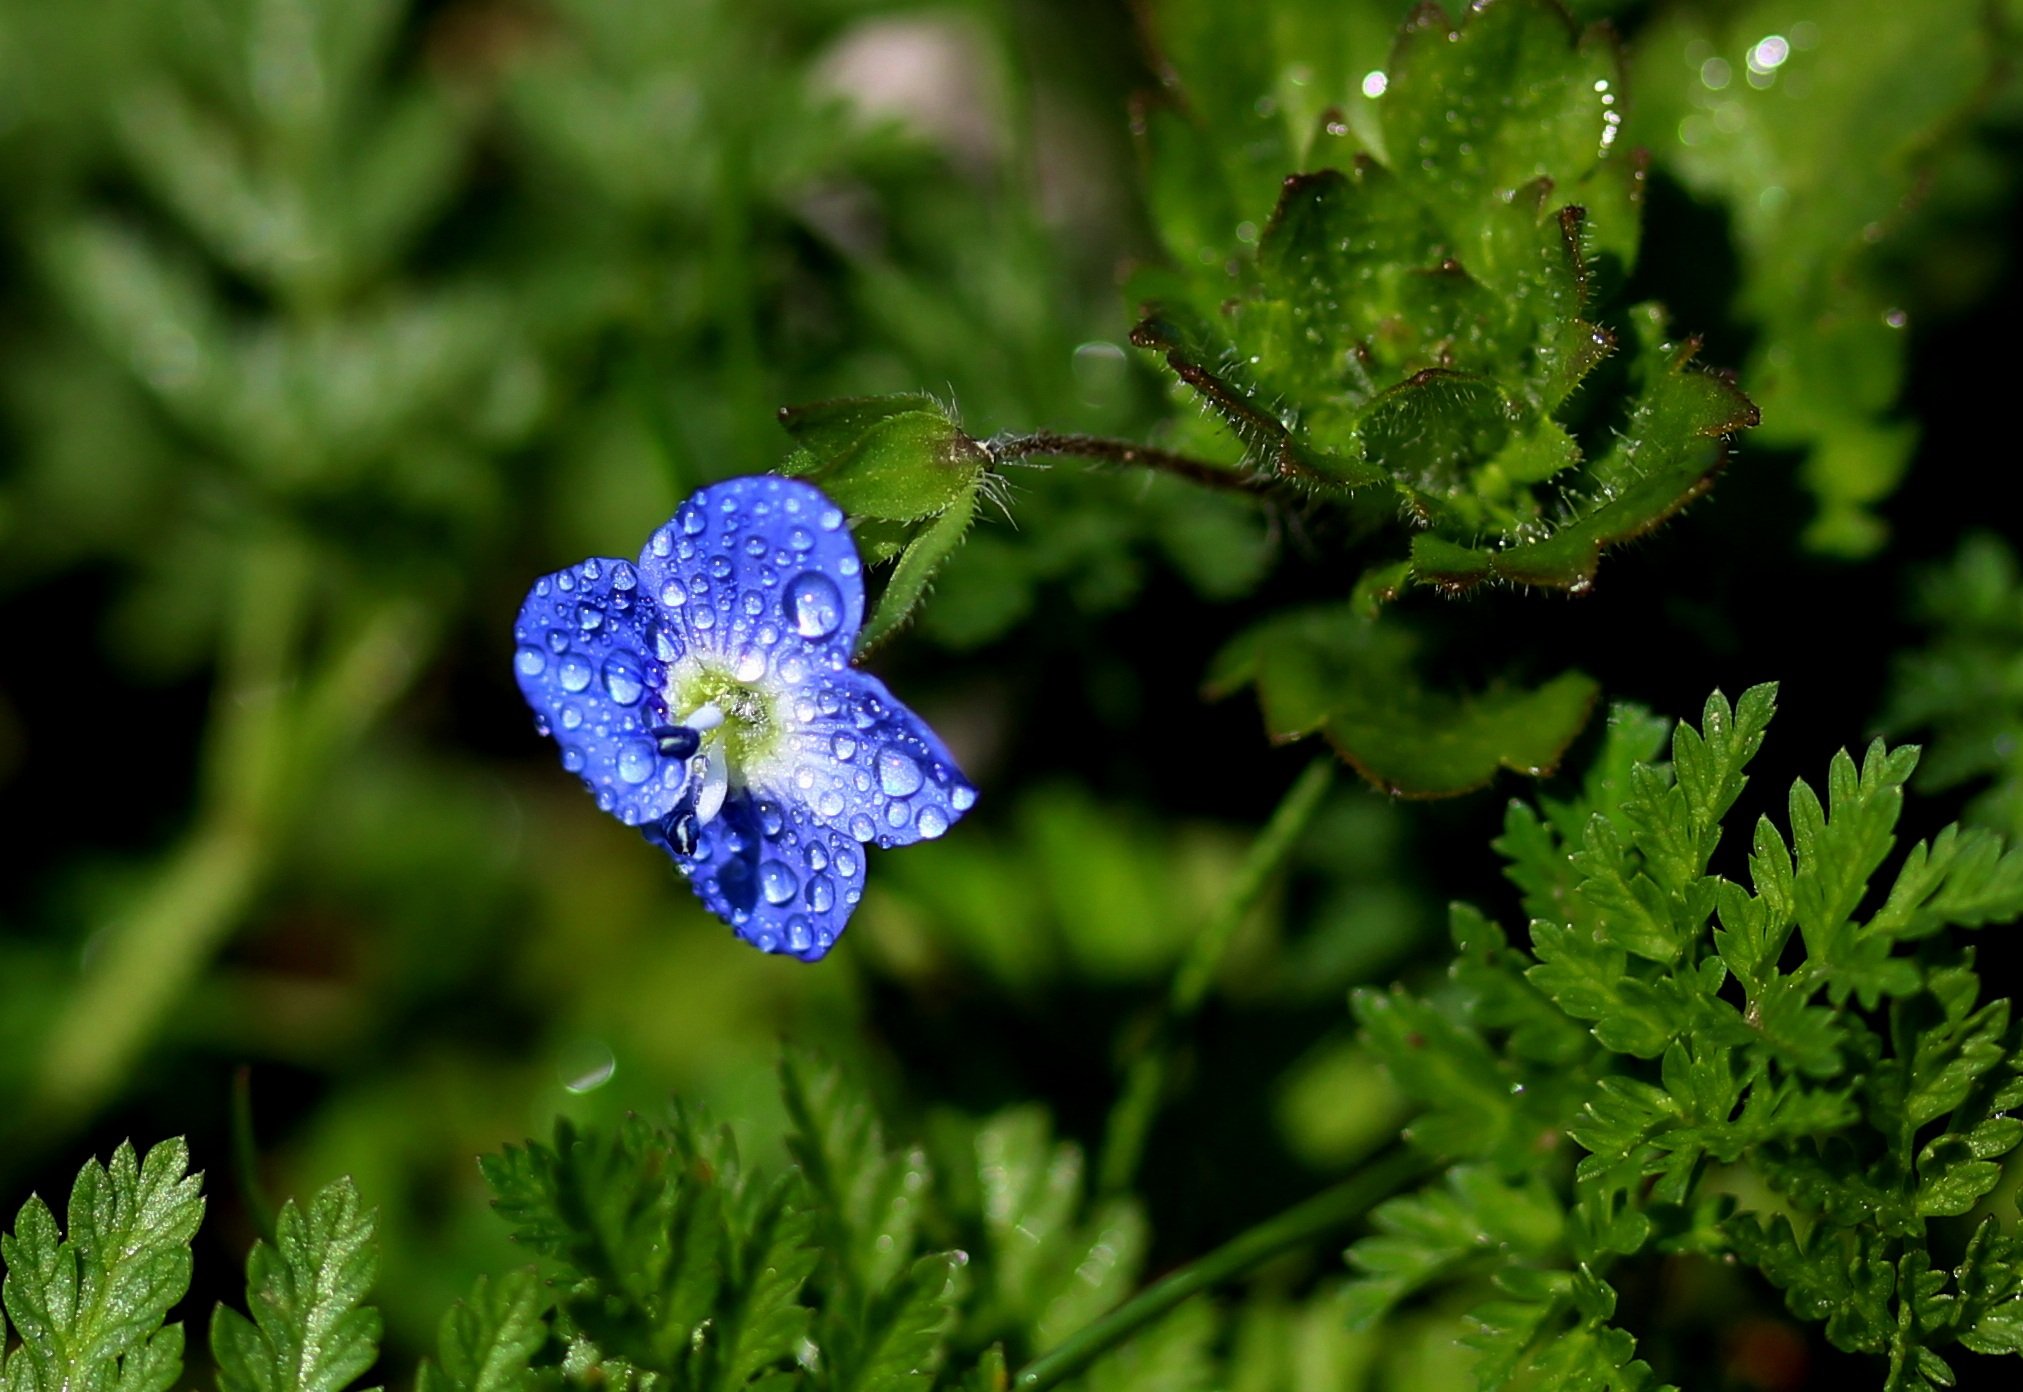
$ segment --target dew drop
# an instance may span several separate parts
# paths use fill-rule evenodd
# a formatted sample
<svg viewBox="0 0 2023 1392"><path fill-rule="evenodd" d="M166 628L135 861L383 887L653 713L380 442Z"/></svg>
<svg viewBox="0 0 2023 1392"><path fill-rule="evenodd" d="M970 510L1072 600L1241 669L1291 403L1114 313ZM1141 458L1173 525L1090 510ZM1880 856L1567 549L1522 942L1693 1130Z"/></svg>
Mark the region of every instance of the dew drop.
<svg viewBox="0 0 2023 1392"><path fill-rule="evenodd" d="M840 592L834 581L819 572L807 570L790 581L787 588L788 604L796 631L805 638L818 639L831 635L840 627L843 615L843 606Z"/></svg>
<svg viewBox="0 0 2023 1392"><path fill-rule="evenodd" d="M794 898L799 889L799 884L792 871L778 861L765 861L760 866L758 872L761 891L768 902L775 905L785 904Z"/></svg>
<svg viewBox="0 0 2023 1392"><path fill-rule="evenodd" d="M562 763L565 769L573 773L580 773L584 767L585 759L581 750L572 746L564 746L562 753Z"/></svg>
<svg viewBox="0 0 2023 1392"><path fill-rule="evenodd" d="M699 607L692 616L691 623L697 631L706 632L714 627L716 617L713 610L705 607Z"/></svg>
<svg viewBox="0 0 2023 1392"><path fill-rule="evenodd" d="M950 803L957 812L964 812L974 805L976 798L976 790L965 784L957 784L949 790Z"/></svg>
<svg viewBox="0 0 2023 1392"><path fill-rule="evenodd" d="M588 662L579 655L572 653L564 657L560 665L559 674L560 684L565 692L576 693L585 690L589 685L592 673Z"/></svg>
<svg viewBox="0 0 2023 1392"><path fill-rule="evenodd" d="M841 815L844 809L844 802L840 794L832 788L824 791L817 799L816 807L819 814L826 818L833 818Z"/></svg>
<svg viewBox="0 0 2023 1392"><path fill-rule="evenodd" d="M904 828L908 823L911 816L910 808L904 803L896 800L887 803L885 810L885 822L895 829Z"/></svg>
<svg viewBox="0 0 2023 1392"><path fill-rule="evenodd" d="M928 839L937 838L946 832L949 824L943 814L935 807L929 806L921 809L916 818L916 825L921 837Z"/></svg>
<svg viewBox="0 0 2023 1392"><path fill-rule="evenodd" d="M656 557L665 558L671 554L673 549L673 540L666 527L655 531L651 539L650 546L651 553Z"/></svg>
<svg viewBox="0 0 2023 1392"><path fill-rule="evenodd" d="M822 845L812 841L806 848L805 859L810 871L817 874L826 869L829 862L828 853Z"/></svg>
<svg viewBox="0 0 2023 1392"><path fill-rule="evenodd" d="M657 753L654 745L644 740L629 740L620 747L616 763L616 767L619 778L626 783L636 785L645 783L657 767Z"/></svg>
<svg viewBox="0 0 2023 1392"><path fill-rule="evenodd" d="M763 650L752 648L746 650L737 657L733 667L733 676L739 681L749 683L757 681L765 675L766 667L766 659Z"/></svg>
<svg viewBox="0 0 2023 1392"><path fill-rule="evenodd" d="M619 591L629 591L636 587L636 573L631 563L619 559L613 564L611 584L613 589Z"/></svg>
<svg viewBox="0 0 2023 1392"><path fill-rule="evenodd" d="M884 792L893 797L909 797L920 789L923 782L922 770L912 757L897 748L888 748L880 751L877 760L878 781Z"/></svg>
<svg viewBox="0 0 2023 1392"><path fill-rule="evenodd" d="M823 875L815 875L808 883L805 894L808 906L817 913L828 913L834 905L834 884L828 877Z"/></svg>
<svg viewBox="0 0 2023 1392"><path fill-rule="evenodd" d="M847 761L853 757L857 747L857 742L852 736L845 734L840 734L835 736L832 742L832 749L835 757L841 761Z"/></svg>
<svg viewBox="0 0 2023 1392"><path fill-rule="evenodd" d="M627 706L634 704L641 698L645 689L644 675L636 658L625 652L613 652L603 664L603 680L605 689L614 702Z"/></svg>
<svg viewBox="0 0 2023 1392"><path fill-rule="evenodd" d="M861 842L869 842L876 833L876 828L870 817L861 812L852 816L849 821L849 828L851 835ZM844 861L839 857L838 863L840 871L847 876L852 872L843 868Z"/></svg>
<svg viewBox="0 0 2023 1392"><path fill-rule="evenodd" d="M560 714L560 725L566 730L575 730L582 725L583 717L579 708L572 704L565 704L562 708Z"/></svg>
<svg viewBox="0 0 2023 1392"><path fill-rule="evenodd" d="M841 511L832 507L824 510L820 516L819 521L822 528L828 531L836 531L842 526L843 518Z"/></svg>
<svg viewBox="0 0 2023 1392"><path fill-rule="evenodd" d="M680 519L683 530L691 536L698 535L706 529L707 521L701 509L692 505L683 509Z"/></svg>
<svg viewBox="0 0 2023 1392"><path fill-rule="evenodd" d="M788 537L789 546L796 552L806 552L813 547L814 541L812 534L802 527L796 527L790 530Z"/></svg>
<svg viewBox="0 0 2023 1392"><path fill-rule="evenodd" d="M787 936L789 948L796 953L805 952L813 948L813 937L812 928L808 920L800 915L794 915L787 920Z"/></svg>
<svg viewBox="0 0 2023 1392"><path fill-rule="evenodd" d="M516 667L521 675L531 678L541 675L547 667L547 657L539 648L531 646L521 646L516 653Z"/></svg>
<svg viewBox="0 0 2023 1392"><path fill-rule="evenodd" d="M550 651L558 655L567 651L570 645L570 637L560 629L552 629L547 632L545 640Z"/></svg>
<svg viewBox="0 0 2023 1392"><path fill-rule="evenodd" d="M678 580L670 579L662 587L659 597L662 604L669 607L678 607L686 603L689 597L686 589Z"/></svg>

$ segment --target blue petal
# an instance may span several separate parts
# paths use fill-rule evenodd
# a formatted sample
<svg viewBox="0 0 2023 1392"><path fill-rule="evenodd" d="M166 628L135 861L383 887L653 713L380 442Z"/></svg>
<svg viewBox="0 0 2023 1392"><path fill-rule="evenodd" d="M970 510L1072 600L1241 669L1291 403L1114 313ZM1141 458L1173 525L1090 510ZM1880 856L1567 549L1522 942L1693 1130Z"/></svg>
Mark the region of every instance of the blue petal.
<svg viewBox="0 0 2023 1392"><path fill-rule="evenodd" d="M603 808L631 826L664 817L678 802L687 780L685 761L661 758L649 732L670 722L663 703L664 664L681 656L677 637L658 632L659 617L652 602L640 594L638 575L629 561L595 558L538 580L525 600L515 625L517 678L542 730L557 739L564 767L579 775Z"/></svg>
<svg viewBox="0 0 2023 1392"><path fill-rule="evenodd" d="M706 908L732 926L740 937L765 951L783 953L813 962L826 954L840 936L862 895L864 860L862 850L847 834L819 825L801 808L741 789L728 797L719 816L702 830L693 856L683 856L670 843L672 817L645 830L645 835L673 856Z"/></svg>
<svg viewBox="0 0 2023 1392"><path fill-rule="evenodd" d="M805 807L819 824L863 842L889 848L941 836L975 803L975 792L935 733L873 676L851 669L823 677L796 699L796 717L778 757L747 774L755 788L786 805Z"/></svg>
<svg viewBox="0 0 2023 1392"><path fill-rule="evenodd" d="M736 478L697 491L650 539L639 560L641 586L661 607L688 648L723 655L740 681L768 678L792 686L845 667L863 619L864 597L860 561L839 509L814 486L795 480L766 475Z"/></svg>

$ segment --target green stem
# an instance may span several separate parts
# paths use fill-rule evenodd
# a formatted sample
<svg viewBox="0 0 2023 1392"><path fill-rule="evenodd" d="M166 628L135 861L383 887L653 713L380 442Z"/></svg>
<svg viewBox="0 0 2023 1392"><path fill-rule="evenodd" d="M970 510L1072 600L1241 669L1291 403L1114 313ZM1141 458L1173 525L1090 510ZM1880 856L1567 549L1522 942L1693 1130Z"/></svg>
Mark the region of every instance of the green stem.
<svg viewBox="0 0 2023 1392"><path fill-rule="evenodd" d="M1174 976L1162 1018L1130 1060L1120 1098L1112 1108L1100 1165L1101 1184L1106 1192L1120 1192L1131 1186L1164 1088L1171 1049L1182 1028L1199 1012L1231 941L1269 887L1316 814L1335 776L1336 761L1331 754L1317 758L1296 780L1250 848L1232 886L1203 930L1195 937Z"/></svg>
<svg viewBox="0 0 2023 1392"><path fill-rule="evenodd" d="M998 436L985 443L993 463L1045 456L1066 456L1150 469L1205 487L1260 496L1275 492L1271 481L1219 465L1132 442L1088 435L1038 431L1029 434Z"/></svg>
<svg viewBox="0 0 2023 1392"><path fill-rule="evenodd" d="M1363 1217L1369 1210L1432 1168L1424 1158L1400 1146L1378 1156L1345 1181L1243 1232L1209 1254L1155 1282L1109 1314L1083 1328L1053 1350L1027 1364L1012 1379L1013 1392L1041 1392L1084 1370L1090 1363L1189 1298L1232 1279L1279 1254L1300 1248Z"/></svg>

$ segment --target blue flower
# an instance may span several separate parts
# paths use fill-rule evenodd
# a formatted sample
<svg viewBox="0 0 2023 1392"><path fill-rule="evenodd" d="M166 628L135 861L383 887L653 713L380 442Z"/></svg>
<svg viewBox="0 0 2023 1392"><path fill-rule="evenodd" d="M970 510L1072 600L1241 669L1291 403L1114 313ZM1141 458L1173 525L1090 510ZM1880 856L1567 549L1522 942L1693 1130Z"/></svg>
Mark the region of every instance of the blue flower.
<svg viewBox="0 0 2023 1392"><path fill-rule="evenodd" d="M975 794L936 735L875 678L849 665L864 606L860 561L839 509L814 486L777 476L730 479L697 492L650 538L637 563L596 557L536 581L517 618L516 672L541 730L558 740L563 766L580 777L603 808L667 851L707 907L760 949L816 961L833 946L863 893L865 844L892 847L940 836L974 803Z"/></svg>

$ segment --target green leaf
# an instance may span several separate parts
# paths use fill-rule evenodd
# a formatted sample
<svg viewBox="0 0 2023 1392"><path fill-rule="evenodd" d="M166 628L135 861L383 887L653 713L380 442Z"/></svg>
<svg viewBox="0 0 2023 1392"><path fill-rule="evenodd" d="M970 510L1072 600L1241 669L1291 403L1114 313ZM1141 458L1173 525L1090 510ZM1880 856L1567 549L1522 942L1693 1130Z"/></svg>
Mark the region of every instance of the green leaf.
<svg viewBox="0 0 2023 1392"><path fill-rule="evenodd" d="M979 1293L988 1303L983 1319L1006 1322L1023 1333L1025 1347L1051 1348L1119 1302L1132 1290L1147 1243L1146 1223L1135 1202L1109 1198L1086 1213L1085 1161L1079 1147L1053 1139L1047 1114L1036 1108L1021 1108L999 1114L978 1127L971 1145L983 1242L973 1274Z"/></svg>
<svg viewBox="0 0 2023 1392"><path fill-rule="evenodd" d="M423 1363L418 1374L417 1392L531 1392L556 1385L554 1370L534 1367L533 1359L547 1347L551 1336L546 1318L549 1302L534 1271L523 1268L495 1279L480 1277L468 1299L458 1302L444 1317L439 1327L436 1360Z"/></svg>
<svg viewBox="0 0 2023 1392"><path fill-rule="evenodd" d="M608 1355L695 1387L742 1388L756 1373L795 1353L812 1316L800 1300L801 1289L819 1262L816 1216L797 1175L762 1185L745 1176L730 1135L691 1110L677 1107L670 1122L661 1126L635 1115L609 1132L582 1131L558 1122L555 1144L513 1147L480 1163L499 1207L521 1240L562 1266L557 1283L562 1311Z"/></svg>
<svg viewBox="0 0 2023 1392"><path fill-rule="evenodd" d="M350 1179L339 1179L318 1193L305 1212L290 1200L278 1214L275 1245L257 1241L248 1257L247 1303L252 1319L222 1305L215 1312L209 1337L222 1392L341 1392L376 1362L382 1322L377 1311L363 1302L377 1275L378 1257L372 1213L364 1208Z"/></svg>
<svg viewBox="0 0 2023 1392"><path fill-rule="evenodd" d="M1458 1166L1449 1171L1444 1185L1388 1201L1372 1214L1373 1233L1350 1246L1346 1258L1357 1274L1346 1294L1347 1319L1352 1328L1369 1328L1409 1295L1462 1269L1536 1261L1550 1256L1563 1237L1564 1210L1539 1177L1515 1183L1488 1167Z"/></svg>
<svg viewBox="0 0 2023 1392"><path fill-rule="evenodd" d="M1259 470L1321 494L1388 488L1413 525L1412 574L1454 591L1492 580L1580 589L1591 581L1602 549L1646 532L1703 491L1723 459L1726 435L1755 424L1755 409L1728 380L1689 367L1696 344L1669 342L1657 307L1639 307L1626 320L1636 344L1622 400L1577 398L1575 391L1616 347L1617 335L1593 320L1598 290L1619 284L1635 256L1642 165L1616 145L1622 79L1614 40L1600 28L1578 35L1551 0L1502 0L1469 7L1458 28L1433 5L1407 19L1386 71L1350 73L1331 49L1322 69L1339 90L1316 85L1310 50L1229 64L1238 36L1191 4L1165 23L1184 32L1176 84L1204 87L1206 112L1191 142L1157 114L1142 123L1155 204L1178 265L1139 279L1147 311L1132 341L1162 354L1177 379L1225 423ZM1336 105L1309 113L1330 136L1298 139L1243 111L1281 60L1305 97ZM1260 173L1277 159L1283 180L1262 235L1226 237L1231 208L1264 189ZM1198 201L1171 192L1181 168L1202 180L1216 166L1232 177ZM1373 107L1348 84L1382 79ZM1369 106L1375 120L1344 118Z"/></svg>
<svg viewBox="0 0 2023 1392"><path fill-rule="evenodd" d="M784 1098L793 1127L787 1145L822 1204L823 1244L850 1289L864 1299L891 1286L913 1264L922 1193L931 1178L926 1154L916 1147L899 1154L887 1151L878 1118L869 1101L838 1069L808 1053L789 1049L782 1057L781 1072Z"/></svg>
<svg viewBox="0 0 2023 1392"><path fill-rule="evenodd" d="M87 1160L74 1184L67 1212L67 1234L40 1198L31 1197L18 1213L13 1232L0 1236L0 1262L5 1265L4 1308L22 1342L5 1357L4 1380L8 1392L163 1392L180 1378L183 1337L180 1325L163 1327L168 1310L187 1292L191 1273L190 1241L202 1218L201 1176L188 1174L188 1147L179 1139L159 1143L140 1161L130 1143L121 1142L106 1165Z"/></svg>
<svg viewBox="0 0 2023 1392"><path fill-rule="evenodd" d="M1742 284L1737 306L1756 330L1759 348L1745 369L1768 423L1768 443L1808 451L1802 477L1820 503L1806 539L1816 548L1844 555L1864 555L1880 546L1885 532L1872 509L1895 488L1912 454L1917 430L1892 418L1907 355L1889 242L1905 223L1903 209L1942 158L1962 144L1963 127L1988 88L2007 48L1990 10L1972 0L1943 0L1909 9L1886 0L1850 0L1816 12L1776 0L1755 0L1734 6L1671 6L1638 38L1634 138L1651 146L1657 164L1699 200L1722 208L1732 225Z"/></svg>
<svg viewBox="0 0 2023 1392"><path fill-rule="evenodd" d="M1588 718L1597 689L1591 678L1569 671L1533 689L1498 684L1462 697L1425 689L1414 671L1417 646L1410 632L1384 614L1372 618L1363 604L1353 603L1283 613L1242 635L1216 656L1206 686L1217 697L1245 685L1256 686L1269 736L1280 742L1320 732L1339 755L1376 787L1409 797L1451 796L1480 787L1505 768L1535 776L1550 771Z"/></svg>

